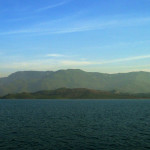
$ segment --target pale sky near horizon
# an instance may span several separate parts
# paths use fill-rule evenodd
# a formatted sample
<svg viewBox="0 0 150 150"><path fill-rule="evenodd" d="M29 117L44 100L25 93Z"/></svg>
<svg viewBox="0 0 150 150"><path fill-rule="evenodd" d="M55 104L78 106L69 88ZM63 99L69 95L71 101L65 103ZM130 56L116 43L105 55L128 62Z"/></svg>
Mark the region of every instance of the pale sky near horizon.
<svg viewBox="0 0 150 150"><path fill-rule="evenodd" d="M70 69L82 69L86 71L90 71L112 73L136 71L150 71L150 0L81 0L12 0L0 0L0 77L7 75L13 72L27 70L40 70L45 71L49 70Z"/></svg>

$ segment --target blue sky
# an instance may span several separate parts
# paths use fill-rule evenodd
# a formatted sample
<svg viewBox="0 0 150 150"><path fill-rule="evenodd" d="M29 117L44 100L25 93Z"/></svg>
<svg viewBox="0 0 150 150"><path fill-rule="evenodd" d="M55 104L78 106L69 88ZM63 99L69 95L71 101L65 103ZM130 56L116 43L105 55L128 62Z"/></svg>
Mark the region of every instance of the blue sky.
<svg viewBox="0 0 150 150"><path fill-rule="evenodd" d="M87 71L91 71L111 73L137 71L150 71L150 4L150 0L81 0L12 0L0 0L0 77L5 76L15 71L30 70L53 70L73 68L78 68Z"/></svg>

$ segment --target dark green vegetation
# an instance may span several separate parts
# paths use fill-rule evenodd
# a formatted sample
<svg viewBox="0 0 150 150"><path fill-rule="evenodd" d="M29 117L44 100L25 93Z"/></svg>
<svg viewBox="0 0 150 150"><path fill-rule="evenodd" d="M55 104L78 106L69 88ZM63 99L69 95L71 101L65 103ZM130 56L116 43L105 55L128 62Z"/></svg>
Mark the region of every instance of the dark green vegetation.
<svg viewBox="0 0 150 150"><path fill-rule="evenodd" d="M129 73L109 74L89 72L85 72L81 70L77 69L70 69L68 70L60 70L55 72L51 71L43 72L36 71L32 71L16 72L5 78L0 78L0 96L2 96L6 95L10 93L15 93L28 92L28 93L46 90L54 90L60 88L66 87L67 88L85 88L98 90L109 91L115 90L120 92L127 93L150 93L150 73L148 72L133 72Z"/></svg>
<svg viewBox="0 0 150 150"><path fill-rule="evenodd" d="M1 99L131 99L146 98L150 98L150 93L149 95L143 94L131 94L119 93L115 91L105 92L107 91L94 90L81 88L73 89L63 88L59 88L61 89L46 91L41 91L33 93L23 93L13 94L9 94L5 96L1 97Z"/></svg>

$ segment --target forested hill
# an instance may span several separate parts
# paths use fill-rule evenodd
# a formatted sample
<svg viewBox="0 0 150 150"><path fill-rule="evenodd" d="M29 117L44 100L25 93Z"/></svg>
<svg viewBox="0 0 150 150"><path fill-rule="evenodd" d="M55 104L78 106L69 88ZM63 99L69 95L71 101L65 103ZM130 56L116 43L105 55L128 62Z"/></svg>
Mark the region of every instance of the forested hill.
<svg viewBox="0 0 150 150"><path fill-rule="evenodd" d="M101 73L93 72L87 72L77 69L71 69L67 70L60 70L55 72L51 71L42 72L38 71L26 71L18 72L14 73L9 76L4 78L0 78L0 96L3 96L10 93L32 92L34 92L46 90L53 90L64 87L69 88L85 88L98 90L109 91L114 90L125 93L150 93L150 73L148 72L132 72L128 73L110 74Z"/></svg>
<svg viewBox="0 0 150 150"><path fill-rule="evenodd" d="M120 93L116 91L104 91L88 89L81 88L73 89L63 88L61 88L59 89L47 91L41 91L33 93L25 93L11 94L5 95L7 96L0 97L0 99L139 99L150 98L150 94L134 94Z"/></svg>

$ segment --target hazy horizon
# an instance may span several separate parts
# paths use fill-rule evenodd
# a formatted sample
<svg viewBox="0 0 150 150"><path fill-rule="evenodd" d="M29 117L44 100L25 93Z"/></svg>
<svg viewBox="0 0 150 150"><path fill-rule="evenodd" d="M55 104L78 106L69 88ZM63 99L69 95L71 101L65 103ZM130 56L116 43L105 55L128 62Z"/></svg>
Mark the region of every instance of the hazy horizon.
<svg viewBox="0 0 150 150"><path fill-rule="evenodd" d="M1 21L0 28L0 77L3 77L17 71L35 70L44 71L66 69L80 69L91 72L114 73L122 73L136 71L150 71L149 67L150 57L149 33L150 19L150 1L146 0L139 1L135 0L131 1L127 0L110 0L106 1L98 0L93 1L89 0L60 0L44 1L40 0L38 1L21 0L23 1L15 0L13 1L2 1L0 7L0 17Z"/></svg>

